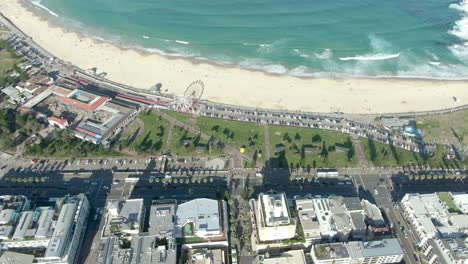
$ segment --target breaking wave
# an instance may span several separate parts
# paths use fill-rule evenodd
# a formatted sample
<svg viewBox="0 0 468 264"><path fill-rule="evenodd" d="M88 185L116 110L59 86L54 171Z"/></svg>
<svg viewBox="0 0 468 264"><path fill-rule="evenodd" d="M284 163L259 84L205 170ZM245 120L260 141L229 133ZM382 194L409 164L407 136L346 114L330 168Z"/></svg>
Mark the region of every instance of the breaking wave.
<svg viewBox="0 0 468 264"><path fill-rule="evenodd" d="M380 53L378 54L370 54L357 56L351 57L340 57L339 59L343 61L355 60L362 61L370 61L381 60L394 59L399 57L400 55L400 53L394 54L388 54Z"/></svg>
<svg viewBox="0 0 468 264"><path fill-rule="evenodd" d="M42 0L30 0L31 3L40 8L46 11L52 15L56 17L58 17L60 16L45 6L41 4L42 2Z"/></svg>

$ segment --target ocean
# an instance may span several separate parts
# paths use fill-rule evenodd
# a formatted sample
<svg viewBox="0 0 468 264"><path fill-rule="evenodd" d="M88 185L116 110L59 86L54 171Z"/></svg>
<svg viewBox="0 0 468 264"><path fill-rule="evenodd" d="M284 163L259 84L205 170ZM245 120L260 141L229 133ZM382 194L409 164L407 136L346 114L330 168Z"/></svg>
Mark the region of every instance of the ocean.
<svg viewBox="0 0 468 264"><path fill-rule="evenodd" d="M133 47L172 56L180 56L209 61L220 64L264 71L270 73L303 76L338 77L344 76L367 77L411 77L449 79L468 79L468 0L337 0L331 1L317 0L32 0L31 2L44 9L50 18L61 25L94 37L127 47Z"/></svg>

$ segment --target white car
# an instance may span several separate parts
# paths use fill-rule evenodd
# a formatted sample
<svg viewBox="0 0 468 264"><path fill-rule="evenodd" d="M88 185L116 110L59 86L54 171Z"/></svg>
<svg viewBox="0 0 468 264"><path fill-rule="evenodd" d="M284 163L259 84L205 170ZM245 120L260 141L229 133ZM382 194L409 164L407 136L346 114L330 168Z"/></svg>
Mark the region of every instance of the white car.
<svg viewBox="0 0 468 264"><path fill-rule="evenodd" d="M107 186L102 186L103 189L109 190L110 188Z"/></svg>

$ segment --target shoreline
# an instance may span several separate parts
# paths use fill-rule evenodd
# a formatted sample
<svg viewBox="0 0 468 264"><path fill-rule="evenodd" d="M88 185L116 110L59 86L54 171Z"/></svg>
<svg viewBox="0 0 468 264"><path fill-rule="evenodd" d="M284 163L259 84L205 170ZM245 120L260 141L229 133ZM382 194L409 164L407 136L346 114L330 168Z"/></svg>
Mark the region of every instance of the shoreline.
<svg viewBox="0 0 468 264"><path fill-rule="evenodd" d="M182 93L191 82L197 79L202 80L206 86L204 99L225 104L283 110L296 110L327 113L332 112L344 112L348 114L370 114L424 111L457 107L468 103L468 80L448 80L435 78L403 77L308 77L275 74L253 69L243 69L195 58L188 58L179 56L163 55L129 47L122 47L61 27L41 14L39 8L31 3L19 0L5 0L0 5L3 14L28 35L32 37L36 43L52 54L83 69L97 67L99 72L107 72L107 79L145 90L157 83L163 83L163 90L169 89L167 93ZM161 73L162 78L153 78Z"/></svg>
<svg viewBox="0 0 468 264"><path fill-rule="evenodd" d="M174 60L181 59L192 63L193 65L206 64L216 67L224 68L228 69L233 68L252 72L261 73L268 76L277 77L289 77L308 80L313 79L356 79L379 80L409 80L462 82L468 82L468 76L459 78L442 78L426 76L409 76L387 75L366 76L356 75L342 75L338 72L313 72L311 76L305 76L286 73L275 73L253 68L244 67L228 62L224 63L213 61L208 58L197 56L187 56L175 53L168 53L156 48L149 48L143 47L137 44L127 43L120 43L95 34L86 33L72 28L66 28L56 21L51 20L55 18L50 17L51 11L33 3L29 0L18 0L23 2L20 4L26 9L43 20L47 22L50 27L61 29L66 32L72 32L83 38L87 38L91 39L97 44L108 44L125 51L132 50L144 56L150 56L155 55L163 57L170 60ZM287 68L288 71L295 69ZM282 64L277 64L284 67ZM176 42L179 40L173 40Z"/></svg>

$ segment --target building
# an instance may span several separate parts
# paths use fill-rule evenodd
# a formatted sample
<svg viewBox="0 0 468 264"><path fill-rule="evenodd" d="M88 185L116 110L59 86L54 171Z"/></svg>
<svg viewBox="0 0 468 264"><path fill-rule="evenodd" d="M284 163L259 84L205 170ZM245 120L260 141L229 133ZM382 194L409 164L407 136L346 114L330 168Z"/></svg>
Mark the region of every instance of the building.
<svg viewBox="0 0 468 264"><path fill-rule="evenodd" d="M294 263L295 264L307 264L306 260L305 255L303 250L289 250L291 251L284 252L278 255L269 254L261 255L257 256L256 261L255 259L254 264L290 264Z"/></svg>
<svg viewBox="0 0 468 264"><path fill-rule="evenodd" d="M109 200L106 207L108 214L106 226L105 231L105 236L108 236L110 234L120 233L129 234L139 234L141 227L141 223L143 216L143 199L131 199L127 200Z"/></svg>
<svg viewBox="0 0 468 264"><path fill-rule="evenodd" d="M187 255L184 263L191 264L224 264L228 263L227 260L227 254L226 250L217 248L209 249L211 248L197 248L195 249L187 249Z"/></svg>
<svg viewBox="0 0 468 264"><path fill-rule="evenodd" d="M168 200L153 201L147 216L143 214L144 208L142 199L133 199L135 200L117 201L109 201L107 206L108 212L109 224L112 225L119 221L118 230L111 230L104 228L104 236L101 241L100 250L95 263L104 264L116 263L123 264L144 264L148 263L163 264L175 264L177 259L177 250L176 241L174 236L175 216L177 206L176 201ZM140 230L146 216L148 219L148 231Z"/></svg>
<svg viewBox="0 0 468 264"><path fill-rule="evenodd" d="M464 193L452 193L452 196L455 204L464 214L468 214L468 194Z"/></svg>
<svg viewBox="0 0 468 264"><path fill-rule="evenodd" d="M254 213L254 223L252 223L255 227L259 242L278 241L289 239L295 237L296 232L296 221L291 216L287 202L286 195L282 192L277 194L260 194L257 200L252 199L250 202L250 206Z"/></svg>
<svg viewBox="0 0 468 264"><path fill-rule="evenodd" d="M463 211L463 194L454 195L450 193L433 193L431 194L406 194L401 201L401 206L404 212L404 217L417 237L422 254L428 263L464 263L468 262L468 243L466 236L468 233L468 215Z"/></svg>
<svg viewBox="0 0 468 264"><path fill-rule="evenodd" d="M56 85L51 86L24 103L18 110L27 113L34 113L38 116L47 120L50 125L58 127L61 129L73 124L71 131L74 136L83 140L91 142L95 144L107 144L107 140L131 115L131 109L111 102L109 97L101 96L79 89L72 89Z"/></svg>
<svg viewBox="0 0 468 264"><path fill-rule="evenodd" d="M305 238L308 243L316 243L322 241L332 242L337 240L343 242L347 241L351 238L365 241L374 236L373 232L379 232L383 230L388 230L387 226L378 207L365 200L360 200L356 197L352 197L331 196L329 197L299 198L295 200L299 221L303 229ZM373 225L377 228L381 229L373 229Z"/></svg>
<svg viewBox="0 0 468 264"><path fill-rule="evenodd" d="M221 201L203 198L195 199L178 205L176 214L175 229L175 238L185 238L186 241L189 238L199 239L201 241L226 241L227 229L227 207L225 202Z"/></svg>
<svg viewBox="0 0 468 264"><path fill-rule="evenodd" d="M52 117L48 117L48 119L47 119L50 126L55 127L57 127L61 129L64 129L69 126L68 121L65 119L54 116L50 116Z"/></svg>
<svg viewBox="0 0 468 264"><path fill-rule="evenodd" d="M63 198L57 199L53 205L33 208L28 206L21 209L17 207L13 216L3 227L7 227L2 236L0 244L2 250L26 253L34 252L36 256L33 262L40 263L75 263L81 245L89 211L89 203L85 195L80 194L76 196L67 196ZM11 209L8 204L4 204L2 211L7 209L9 215ZM10 217L4 215L4 221Z"/></svg>
<svg viewBox="0 0 468 264"><path fill-rule="evenodd" d="M298 213L298 218L301 225L303 229L304 234L307 244L317 243L321 241L322 238L320 230L320 226L317 215L315 211L314 205L311 199L297 199L295 202L296 206L296 210Z"/></svg>
<svg viewBox="0 0 468 264"><path fill-rule="evenodd" d="M311 254L314 264L359 264L370 263L374 264L393 263L398 263L403 260L404 254L402 249L397 239L395 238L369 242L355 241L347 243L335 243L314 245L311 250Z"/></svg>
<svg viewBox="0 0 468 264"><path fill-rule="evenodd" d="M9 86L1 90L8 98L8 102L14 105L20 105L25 103L25 102L33 97L32 93L27 90L22 88L18 86L17 87Z"/></svg>
<svg viewBox="0 0 468 264"><path fill-rule="evenodd" d="M29 264L33 263L34 259L34 255L15 252L10 251L6 251L4 252L0 252L0 264Z"/></svg>
<svg viewBox="0 0 468 264"><path fill-rule="evenodd" d="M347 248L345 243L331 243L329 244L325 244L313 245L311 251L311 256L314 264L347 264L351 263L351 259Z"/></svg>

